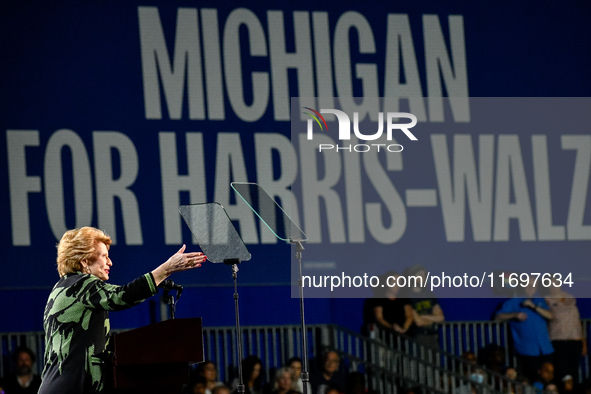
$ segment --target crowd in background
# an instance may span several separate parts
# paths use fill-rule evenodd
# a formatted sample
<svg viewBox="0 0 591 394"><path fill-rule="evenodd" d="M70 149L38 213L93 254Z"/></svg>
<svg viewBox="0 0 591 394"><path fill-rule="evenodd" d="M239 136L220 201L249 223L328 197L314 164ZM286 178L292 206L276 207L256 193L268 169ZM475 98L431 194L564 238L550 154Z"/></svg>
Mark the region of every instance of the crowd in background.
<svg viewBox="0 0 591 394"><path fill-rule="evenodd" d="M495 322L509 322L516 365L506 364L507 357L503 348L493 345L481 350L481 356L478 361L472 352L462 354L467 366L472 362L474 366L463 371L468 377L466 381L474 383L488 383L500 390L500 384L475 366L481 365L498 376L505 376L509 382L517 382L536 390L566 394L585 391L591 385L586 382L579 384L579 370L581 357L587 354L587 345L575 298L555 284L548 287L534 285L535 281L533 276L524 287L516 288L514 296L503 302L493 316ZM420 286L409 290L396 287L387 287L370 299L366 300L364 310L364 326L368 328L366 333L370 335L375 327L390 334L381 336L388 344L401 335L427 347L439 349L438 331L434 324L443 321L444 315L434 294ZM406 278L411 275L425 277L426 271L421 265L407 268L403 274ZM468 394L478 391L478 384L464 384L462 394ZM380 280L384 281L389 277L398 278L398 272L387 272ZM519 385L510 385L505 389L513 389Z"/></svg>
<svg viewBox="0 0 591 394"><path fill-rule="evenodd" d="M304 384L301 379L302 365L302 360L296 357L289 359L284 366L276 370L267 382L262 362L258 357L251 355L244 359L242 365L243 382L246 394L301 394L304 390ZM308 394L354 394L373 393L366 389L365 377L363 373L357 372L343 373L340 367L341 360L337 352L333 350L325 350L319 360L314 360L317 367L313 367L308 384ZM218 380L215 364L211 361L199 364L192 375L191 382L187 387L186 394L232 394L237 392L239 382L237 378L233 379L228 385Z"/></svg>
<svg viewBox="0 0 591 394"><path fill-rule="evenodd" d="M459 394L478 394L479 384L488 383L498 390L518 394L518 387L528 387L532 390L568 394L574 393L591 394L591 385L586 382L580 384L579 371L581 356L587 353L587 345L575 298L558 286L546 288L546 294L540 294L531 280L528 286L520 289L520 293L502 303L492 317L498 322L508 321L511 330L514 356L518 362L514 365L505 361L514 359L505 355L505 348L492 344L480 350L478 357L472 352L462 353L462 372L466 378L459 384ZM436 324L444 321L444 313L435 295L430 291L421 287L402 289L398 287L386 287L364 304L364 328L369 336L375 328L392 334L384 337L387 343L398 336L411 339L428 348L439 349L439 334ZM261 360L252 354L243 360L243 380L246 394L303 394L304 388L301 378L302 362L299 358L291 358L271 376L267 377ZM309 394L352 394L371 393L363 373L355 372L344 374L339 354L333 350L326 350L318 360L313 360L308 389ZM32 372L35 355L29 348L19 348L14 353L14 372L0 381L0 390L7 394L37 393L42 378ZM225 382L219 381L215 364L211 360L197 365L192 371L190 384L186 388L186 394L229 394L237 392L238 378ZM405 270L404 275L426 276L426 270L420 265ZM401 392L408 394L420 394L420 388L401 387ZM499 376L504 376L506 381L520 384L507 386L499 381ZM387 272L383 278L399 276L397 272Z"/></svg>

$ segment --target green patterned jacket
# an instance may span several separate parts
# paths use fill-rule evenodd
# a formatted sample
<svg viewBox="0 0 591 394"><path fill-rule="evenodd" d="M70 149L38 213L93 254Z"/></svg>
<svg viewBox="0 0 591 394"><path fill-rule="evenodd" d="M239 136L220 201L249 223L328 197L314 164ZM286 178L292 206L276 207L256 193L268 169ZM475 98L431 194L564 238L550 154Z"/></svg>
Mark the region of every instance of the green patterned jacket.
<svg viewBox="0 0 591 394"><path fill-rule="evenodd" d="M96 276L88 274L77 273L64 275L54 287L49 296L44 313L45 348L45 364L42 376L43 382L38 394L101 393L105 392L104 370L110 330L108 311L117 311L133 307L158 292L153 276L148 273L123 286L107 284Z"/></svg>

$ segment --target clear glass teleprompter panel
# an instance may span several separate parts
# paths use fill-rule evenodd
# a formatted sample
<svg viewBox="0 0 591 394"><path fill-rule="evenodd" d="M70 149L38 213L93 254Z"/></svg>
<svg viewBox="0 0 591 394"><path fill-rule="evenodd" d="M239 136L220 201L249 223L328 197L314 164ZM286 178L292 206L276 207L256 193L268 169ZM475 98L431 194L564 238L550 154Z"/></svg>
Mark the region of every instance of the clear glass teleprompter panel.
<svg viewBox="0 0 591 394"><path fill-rule="evenodd" d="M222 205L218 203L206 203L202 204L183 205L179 207L179 212L188 226L191 232L209 261L216 263L222 263L226 260L237 259L241 261L246 261L250 260L251 256L231 221Z"/></svg>
<svg viewBox="0 0 591 394"><path fill-rule="evenodd" d="M266 191L256 183L248 183L234 182L230 185L238 194L250 207L264 223L273 233L276 237L284 241L305 241L307 238L303 231L296 225L282 208L276 201L272 199ZM291 202L282 202L284 206Z"/></svg>

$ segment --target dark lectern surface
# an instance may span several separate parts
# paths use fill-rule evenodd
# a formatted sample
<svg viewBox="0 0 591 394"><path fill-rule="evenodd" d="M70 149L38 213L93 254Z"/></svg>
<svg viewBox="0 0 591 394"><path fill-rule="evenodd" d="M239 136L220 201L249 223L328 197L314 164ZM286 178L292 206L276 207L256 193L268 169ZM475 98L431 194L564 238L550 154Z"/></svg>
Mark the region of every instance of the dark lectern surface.
<svg viewBox="0 0 591 394"><path fill-rule="evenodd" d="M182 385L188 383L189 377L189 364L200 362L204 361L201 318L191 318L169 320L114 335L114 349L115 353L114 372L114 386L118 393L133 393L140 389L142 393L179 393Z"/></svg>

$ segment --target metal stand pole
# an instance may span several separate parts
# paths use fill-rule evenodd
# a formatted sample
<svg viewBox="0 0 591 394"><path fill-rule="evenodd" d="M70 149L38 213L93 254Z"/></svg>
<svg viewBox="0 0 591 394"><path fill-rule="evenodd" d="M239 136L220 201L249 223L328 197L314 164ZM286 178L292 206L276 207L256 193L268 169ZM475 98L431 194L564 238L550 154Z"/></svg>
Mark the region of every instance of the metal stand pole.
<svg viewBox="0 0 591 394"><path fill-rule="evenodd" d="M231 266L232 270L232 277L234 281L234 295L233 295L235 307L236 334L237 338L238 356L238 378L237 393L241 394L245 394L245 388L243 380L242 369L242 360L243 356L242 351L242 336L240 328L239 317L239 308L238 301L239 297L237 287L237 275L238 269L237 265L240 261L236 259L232 259L230 260L225 260L224 263Z"/></svg>
<svg viewBox="0 0 591 394"><path fill-rule="evenodd" d="M303 281L302 266L302 251L305 250L301 240L292 240L291 242L296 245L296 254L295 256L298 261L299 267L299 278L298 282L299 286L300 309L302 340L302 368L301 379L303 383L303 394L308 394L309 371L308 358L307 331L305 322L304 309Z"/></svg>

